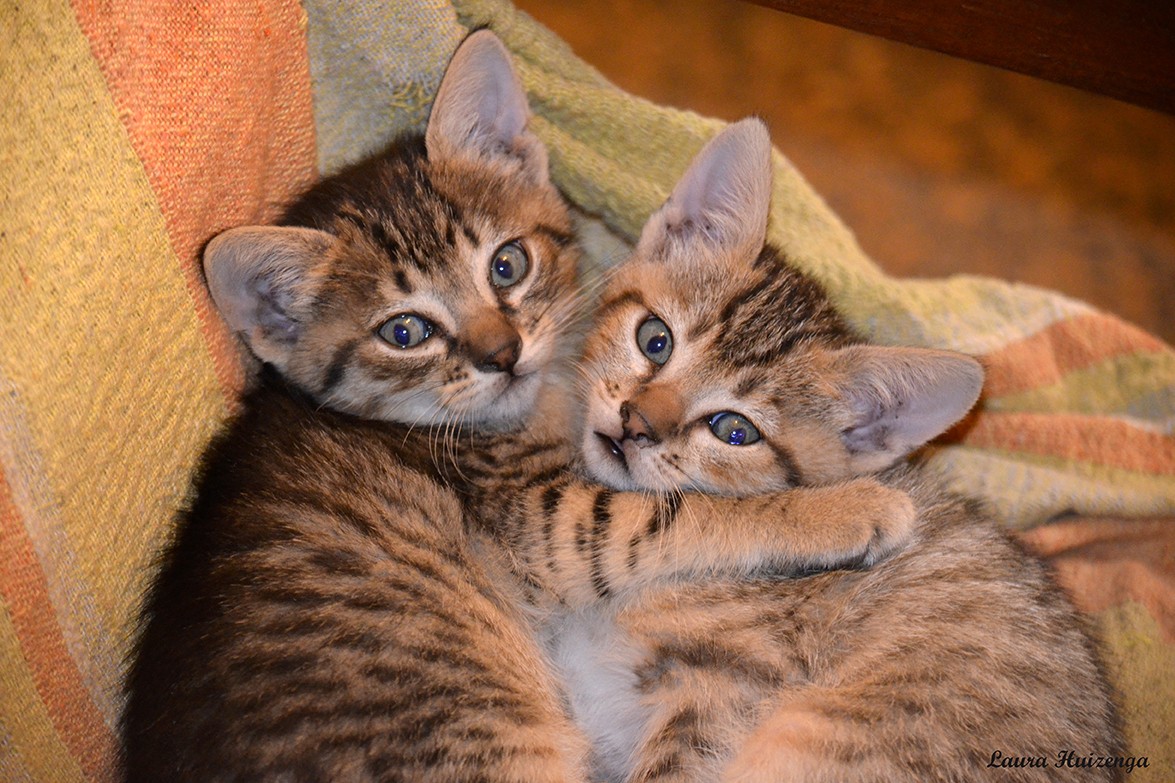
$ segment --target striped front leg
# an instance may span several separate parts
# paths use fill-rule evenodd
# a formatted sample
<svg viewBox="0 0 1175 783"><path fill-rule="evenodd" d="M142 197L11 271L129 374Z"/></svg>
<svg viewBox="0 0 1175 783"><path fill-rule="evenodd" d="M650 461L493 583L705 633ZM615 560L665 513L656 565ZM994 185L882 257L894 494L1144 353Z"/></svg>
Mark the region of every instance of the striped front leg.
<svg viewBox="0 0 1175 783"><path fill-rule="evenodd" d="M909 539L916 515L908 495L865 478L830 487L798 488L770 495L742 498L685 493L669 495L614 491L564 472L511 490L498 488L481 508L487 522L510 548L526 577L575 607L672 579L715 574L738 576L765 570L790 572L847 565L870 564Z"/></svg>

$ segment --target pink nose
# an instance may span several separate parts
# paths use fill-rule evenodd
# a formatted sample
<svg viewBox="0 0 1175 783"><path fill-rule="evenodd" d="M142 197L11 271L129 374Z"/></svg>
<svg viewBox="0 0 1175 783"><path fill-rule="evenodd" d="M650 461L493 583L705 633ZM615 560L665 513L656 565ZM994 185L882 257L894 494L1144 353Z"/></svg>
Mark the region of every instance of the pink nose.
<svg viewBox="0 0 1175 783"><path fill-rule="evenodd" d="M464 342L464 353L479 371L486 372L512 372L519 358L522 348L520 334L501 312L495 309L488 308L476 314L462 325L465 333Z"/></svg>
<svg viewBox="0 0 1175 783"><path fill-rule="evenodd" d="M620 410L623 426L623 438L636 441L639 445L646 442L657 443L661 440L655 427L640 409L629 402L621 404Z"/></svg>
<svg viewBox="0 0 1175 783"><path fill-rule="evenodd" d="M641 446L657 444L679 428L683 411L683 407L678 395L665 386L653 385L645 388L621 405L620 412L623 428L623 438L632 440Z"/></svg>
<svg viewBox="0 0 1175 783"><path fill-rule="evenodd" d="M514 367L518 360L521 346L520 338L516 334L511 338L507 339L501 346L487 354L475 366L483 372L512 372Z"/></svg>

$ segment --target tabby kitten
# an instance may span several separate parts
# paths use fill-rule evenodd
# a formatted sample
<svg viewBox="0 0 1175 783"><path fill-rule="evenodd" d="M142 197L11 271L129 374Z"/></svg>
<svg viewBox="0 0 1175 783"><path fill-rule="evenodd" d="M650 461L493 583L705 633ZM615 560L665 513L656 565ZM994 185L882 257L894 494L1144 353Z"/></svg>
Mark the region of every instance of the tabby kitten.
<svg viewBox="0 0 1175 783"><path fill-rule="evenodd" d="M615 781L1035 781L1120 779L1119 769L1059 769L1051 764L1061 750L1115 757L1123 751L1111 698L1082 623L1040 564L998 531L974 504L946 492L922 468L899 466L884 473L886 483L911 493L919 515L912 543L869 570L840 570L790 580L746 579L663 585L570 615L553 636L576 716L592 740L598 775ZM770 144L763 124L750 119L729 127L700 153L663 207L647 223L635 252L606 288L585 352L587 410L580 443L588 472L613 487L675 493L691 490L747 495L799 484L820 484L882 469L952 424L973 402L982 374L976 361L946 352L869 346L851 333L816 284L788 265L781 252L764 243L771 186ZM997 762L1008 757L1045 757L1049 766L1007 769Z"/></svg>
<svg viewBox="0 0 1175 783"><path fill-rule="evenodd" d="M577 484L567 476L570 453L555 372L574 302L576 257L567 209L548 179L545 149L526 127L530 112L504 49L491 33L479 31L462 44L445 74L423 138L402 138L381 156L322 182L288 210L283 226L236 228L211 241L204 268L216 307L265 367L245 406L205 454L190 506L147 598L122 727L128 780L278 780L567 781L584 779L585 742L570 722L532 629L534 596L587 602L683 574L873 562L905 540L914 516L908 496L867 479L836 487L777 494L751 503L718 498L713 523L669 524L676 516L700 520L713 509L702 495L667 501ZM547 521L515 525L513 516L471 515L448 482L464 485L492 465L492 474L521 482ZM740 506L770 513L771 526L732 512ZM845 514L839 525L823 525L830 507ZM546 416L527 417L542 399ZM613 514L625 524L600 527Z"/></svg>
<svg viewBox="0 0 1175 783"><path fill-rule="evenodd" d="M323 183L290 209L283 229L246 229L212 241L205 256L209 287L222 314L266 366L241 411L205 453L191 500L146 601L122 725L127 781L403 781L524 783L584 781L585 742L568 719L547 661L521 611L523 599L496 548L469 533L462 503L436 473L428 425L456 420L477 427L504 427L528 412L546 379L577 270L566 207L547 179L545 150L525 128L527 109L503 48L489 32L468 37L446 71L424 138L402 138L380 157Z"/></svg>

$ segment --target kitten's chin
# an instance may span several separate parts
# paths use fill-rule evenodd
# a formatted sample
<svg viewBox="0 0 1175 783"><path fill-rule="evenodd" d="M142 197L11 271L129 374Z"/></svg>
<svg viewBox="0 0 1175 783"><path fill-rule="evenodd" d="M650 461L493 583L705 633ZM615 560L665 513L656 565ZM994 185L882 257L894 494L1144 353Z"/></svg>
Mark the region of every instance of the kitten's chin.
<svg viewBox="0 0 1175 783"><path fill-rule="evenodd" d="M508 430L520 427L532 416L537 406L540 390L543 386L544 373L537 371L511 377L493 399L481 407L477 414L467 415L467 420L478 427L496 430Z"/></svg>

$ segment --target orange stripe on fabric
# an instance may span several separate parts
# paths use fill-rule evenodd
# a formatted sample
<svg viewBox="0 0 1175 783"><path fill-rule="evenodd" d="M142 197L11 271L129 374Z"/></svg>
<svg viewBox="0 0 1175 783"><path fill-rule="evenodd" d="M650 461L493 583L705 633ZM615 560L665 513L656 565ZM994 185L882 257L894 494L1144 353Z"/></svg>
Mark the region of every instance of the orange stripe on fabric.
<svg viewBox="0 0 1175 783"><path fill-rule="evenodd" d="M974 418L962 432L962 443L969 446L1022 452L1096 464L1156 475L1175 475L1175 438L1141 429L1127 422L1112 418L1066 414L1006 413L986 411Z"/></svg>
<svg viewBox="0 0 1175 783"><path fill-rule="evenodd" d="M1162 351L1168 348L1161 340L1113 316L1101 313L1092 313L1057 322L1029 337L1010 344L985 356L983 360L986 368L985 395L992 398L1056 384L1065 375L1119 355Z"/></svg>
<svg viewBox="0 0 1175 783"><path fill-rule="evenodd" d="M1016 536L1037 555L1050 560L1058 578L1081 611L1094 614L1130 601L1142 604L1158 624L1167 643L1175 644L1175 519L1093 518L1084 517L1068 520L1061 520L1020 533Z"/></svg>
<svg viewBox="0 0 1175 783"><path fill-rule="evenodd" d="M57 733L88 778L95 781L114 781L116 769L116 741L89 695L76 664L69 654L48 595L48 586L15 504L6 477L0 472L0 576L0 596L8 609L20 641L25 662Z"/></svg>
<svg viewBox="0 0 1175 783"><path fill-rule="evenodd" d="M150 3L74 0L73 6L160 205L173 249L179 259L222 387L231 401L244 381L233 340L215 313L202 280L198 255L209 238L230 226L273 221L282 205L307 186L315 176L316 153L304 13L295 0L214 0L198 3Z"/></svg>

